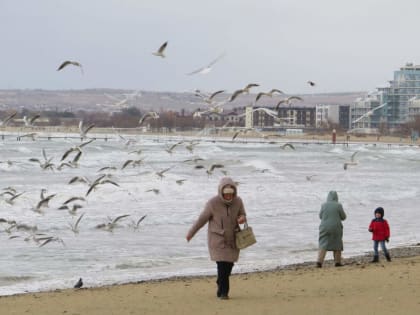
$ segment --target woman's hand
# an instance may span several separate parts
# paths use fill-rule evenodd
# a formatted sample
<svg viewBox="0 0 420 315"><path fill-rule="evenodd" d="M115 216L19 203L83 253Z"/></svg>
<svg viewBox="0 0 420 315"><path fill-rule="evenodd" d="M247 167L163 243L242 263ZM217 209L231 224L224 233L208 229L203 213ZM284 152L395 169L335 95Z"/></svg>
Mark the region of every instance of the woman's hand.
<svg viewBox="0 0 420 315"><path fill-rule="evenodd" d="M246 217L244 215L240 215L237 219L237 223L240 224L244 224L246 221Z"/></svg>

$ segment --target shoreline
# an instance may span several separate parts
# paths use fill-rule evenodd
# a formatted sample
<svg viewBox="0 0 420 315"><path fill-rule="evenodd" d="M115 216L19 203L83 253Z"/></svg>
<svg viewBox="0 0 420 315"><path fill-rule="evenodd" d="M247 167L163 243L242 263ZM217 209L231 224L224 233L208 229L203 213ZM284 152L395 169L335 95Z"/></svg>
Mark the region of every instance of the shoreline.
<svg viewBox="0 0 420 315"><path fill-rule="evenodd" d="M110 288L118 286L143 284L152 283L160 283L167 282L196 280L213 278L217 275L202 274L204 275L195 274L197 275L179 275L150 279L108 284L99 286L85 287L82 289L91 290L95 290L103 288ZM232 276L248 275L253 274L261 274L294 270L296 271L316 268L316 260L307 261L282 265L265 269L258 269L253 271L235 272L235 266L233 270ZM420 257L420 243L406 245L393 248L387 247L392 259L397 258L397 259L404 258ZM373 255L373 251L370 251L363 254L345 258L345 252L343 252L342 263L347 266L370 264ZM5 297L30 295L31 294L43 294L53 292L59 292L69 290L67 289L54 289L53 290L26 292L7 295L0 295L0 299ZM328 251L322 268L327 268L334 267L334 262L331 251ZM380 250L380 259L384 260L385 258Z"/></svg>
<svg viewBox="0 0 420 315"><path fill-rule="evenodd" d="M368 254L343 259L344 267L335 268L331 259L326 261L323 268L316 268L314 261L278 267L272 270L236 274L232 273L230 300L222 301L215 297L215 276L197 276L179 277L89 288L57 290L46 292L26 293L0 297L0 314L88 314L92 315L107 314L241 314L310 314L354 314L358 312L362 314L418 314L420 307L418 283L420 279L420 244L414 244L409 246L390 249L393 262L386 262L382 255L380 262L376 264L370 263L372 256Z"/></svg>

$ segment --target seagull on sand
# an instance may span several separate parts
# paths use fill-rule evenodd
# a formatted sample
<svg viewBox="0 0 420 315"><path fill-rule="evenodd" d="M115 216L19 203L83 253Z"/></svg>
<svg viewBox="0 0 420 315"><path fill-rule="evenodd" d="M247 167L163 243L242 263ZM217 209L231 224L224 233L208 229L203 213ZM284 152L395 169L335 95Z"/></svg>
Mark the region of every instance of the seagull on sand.
<svg viewBox="0 0 420 315"><path fill-rule="evenodd" d="M203 67L193 71L189 73L186 74L188 75L201 74L205 74L209 73L212 69L212 66L216 63L227 54L225 53L220 54L217 58L212 61L207 65Z"/></svg>
<svg viewBox="0 0 420 315"><path fill-rule="evenodd" d="M70 65L72 65L80 68L82 75L84 72L83 73L83 68L81 64L82 63L76 62L78 61L74 61L66 60L68 61L64 61L57 69L57 71L59 71Z"/></svg>
<svg viewBox="0 0 420 315"><path fill-rule="evenodd" d="M83 282L82 278L79 278L79 279L75 285L74 284L74 288L78 289L82 287L83 286Z"/></svg>
<svg viewBox="0 0 420 315"><path fill-rule="evenodd" d="M345 162L343 166L344 170L347 170L349 164L350 165L356 165L358 164L356 160L355 162L355 158L356 154L360 151L357 151L352 154L351 159L350 161Z"/></svg>
<svg viewBox="0 0 420 315"><path fill-rule="evenodd" d="M166 57L165 53L164 53L168 43L168 41L166 41L166 42L162 44L158 50L158 51L152 53L153 55L164 58Z"/></svg>

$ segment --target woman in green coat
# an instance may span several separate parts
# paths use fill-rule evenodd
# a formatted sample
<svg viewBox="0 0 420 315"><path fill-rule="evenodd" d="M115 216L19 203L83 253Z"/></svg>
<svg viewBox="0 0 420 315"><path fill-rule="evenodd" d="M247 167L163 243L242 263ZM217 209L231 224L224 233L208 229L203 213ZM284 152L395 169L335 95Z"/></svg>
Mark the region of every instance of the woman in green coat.
<svg viewBox="0 0 420 315"><path fill-rule="evenodd" d="M346 219L346 215L341 204L338 201L338 195L336 191L330 191L328 194L327 201L322 204L319 216L321 220L319 228L319 252L318 256L317 267L321 268L327 251L333 251L334 255L335 266L338 267L343 266L341 262L341 253L343 250L343 243L342 239L343 235L343 228L342 221Z"/></svg>

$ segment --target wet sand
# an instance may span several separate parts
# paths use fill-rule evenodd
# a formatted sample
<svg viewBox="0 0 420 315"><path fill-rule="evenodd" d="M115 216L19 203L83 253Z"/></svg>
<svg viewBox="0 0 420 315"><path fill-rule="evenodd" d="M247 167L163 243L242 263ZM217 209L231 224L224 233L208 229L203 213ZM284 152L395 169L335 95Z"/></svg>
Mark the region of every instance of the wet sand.
<svg viewBox="0 0 420 315"><path fill-rule="evenodd" d="M244 314L355 314L420 314L420 265L419 246L397 250L392 248L393 262L387 262L381 256L381 261L377 264L370 263L371 255L346 259L343 267L334 267L331 261L327 261L323 268L316 268L313 262L288 266L270 271L241 274L233 274L231 278L230 300L219 300L215 295L216 291L215 276L203 277L179 278L94 288L72 289L41 293L32 293L0 297L0 314L41 314L45 315L70 314L88 314L92 315L115 314Z"/></svg>

